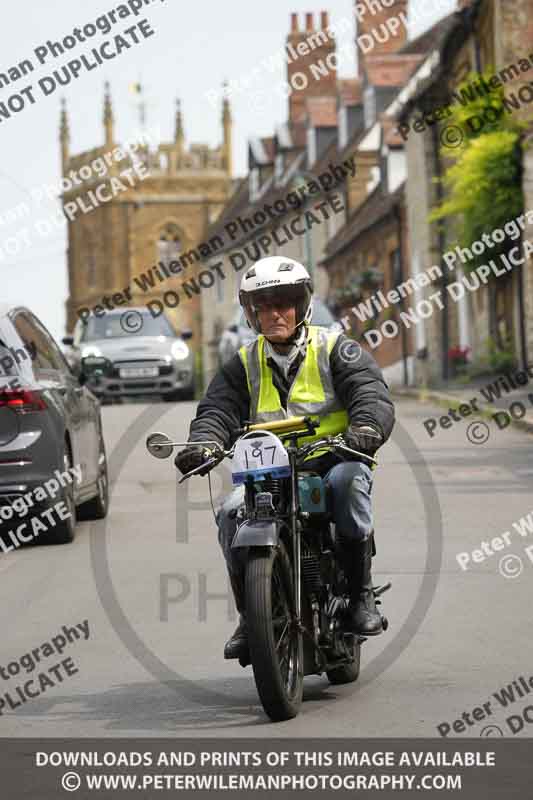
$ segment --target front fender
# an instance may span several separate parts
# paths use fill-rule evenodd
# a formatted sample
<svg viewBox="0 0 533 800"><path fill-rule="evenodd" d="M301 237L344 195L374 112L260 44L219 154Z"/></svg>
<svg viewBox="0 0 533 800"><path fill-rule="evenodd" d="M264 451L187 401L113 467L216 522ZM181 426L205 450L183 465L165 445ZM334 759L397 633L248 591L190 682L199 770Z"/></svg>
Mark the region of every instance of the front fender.
<svg viewBox="0 0 533 800"><path fill-rule="evenodd" d="M277 546L280 539L280 522L277 520L246 520L238 527L231 546L232 549L237 548L259 546Z"/></svg>

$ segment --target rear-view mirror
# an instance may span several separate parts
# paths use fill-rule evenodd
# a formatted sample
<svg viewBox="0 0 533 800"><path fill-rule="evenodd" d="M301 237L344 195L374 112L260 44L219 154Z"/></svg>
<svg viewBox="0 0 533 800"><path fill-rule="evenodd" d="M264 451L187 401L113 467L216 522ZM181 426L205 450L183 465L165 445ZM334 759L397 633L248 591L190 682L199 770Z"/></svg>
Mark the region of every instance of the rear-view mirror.
<svg viewBox="0 0 533 800"><path fill-rule="evenodd" d="M149 435L146 440L146 446L150 454L155 457L161 459L169 458L173 451L173 446L170 439L166 434L160 432L156 432Z"/></svg>

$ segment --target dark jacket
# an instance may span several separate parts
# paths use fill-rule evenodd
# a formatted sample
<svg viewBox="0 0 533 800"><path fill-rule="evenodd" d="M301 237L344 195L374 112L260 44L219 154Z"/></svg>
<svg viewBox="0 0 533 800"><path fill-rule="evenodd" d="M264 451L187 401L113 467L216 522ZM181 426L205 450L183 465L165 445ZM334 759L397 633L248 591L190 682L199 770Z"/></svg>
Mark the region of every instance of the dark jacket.
<svg viewBox="0 0 533 800"><path fill-rule="evenodd" d="M335 393L348 414L351 424L371 424L379 430L385 442L389 437L394 424L394 408L387 385L384 380L380 369L372 356L341 333L330 354L330 365ZM189 441L215 440L226 449L238 438L234 432L249 420L250 400L244 367L238 353L213 377L205 395L198 405L196 416L190 426ZM278 390L282 406L286 408L287 396L303 357L298 356L293 363L289 372L289 382L285 380L274 361L270 358L267 363L271 366L274 384ZM336 463L339 459L327 456L327 464Z"/></svg>

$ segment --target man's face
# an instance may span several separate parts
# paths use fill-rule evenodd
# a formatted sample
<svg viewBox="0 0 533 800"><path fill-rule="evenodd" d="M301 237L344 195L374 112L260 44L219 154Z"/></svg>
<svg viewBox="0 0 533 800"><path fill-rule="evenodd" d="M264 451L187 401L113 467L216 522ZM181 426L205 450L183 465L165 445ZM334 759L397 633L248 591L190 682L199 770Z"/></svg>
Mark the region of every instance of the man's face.
<svg viewBox="0 0 533 800"><path fill-rule="evenodd" d="M271 341L275 343L282 343L292 336L296 327L296 310L294 304L290 301L279 299L266 299L255 302L255 306L260 324L262 333Z"/></svg>

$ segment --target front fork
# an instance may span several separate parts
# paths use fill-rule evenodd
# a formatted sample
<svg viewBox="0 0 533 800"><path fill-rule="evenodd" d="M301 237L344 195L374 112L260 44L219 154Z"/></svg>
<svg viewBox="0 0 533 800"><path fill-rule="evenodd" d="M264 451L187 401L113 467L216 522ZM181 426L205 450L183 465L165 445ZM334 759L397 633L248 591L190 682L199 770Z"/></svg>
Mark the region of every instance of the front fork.
<svg viewBox="0 0 533 800"><path fill-rule="evenodd" d="M296 452L294 448L288 449L289 461L291 468L291 507L290 512L293 549L294 581L295 586L294 599L294 607L295 625L299 632L303 630L301 618L301 523L298 517L299 503L298 484L296 464Z"/></svg>

